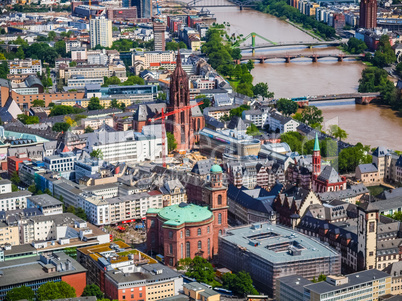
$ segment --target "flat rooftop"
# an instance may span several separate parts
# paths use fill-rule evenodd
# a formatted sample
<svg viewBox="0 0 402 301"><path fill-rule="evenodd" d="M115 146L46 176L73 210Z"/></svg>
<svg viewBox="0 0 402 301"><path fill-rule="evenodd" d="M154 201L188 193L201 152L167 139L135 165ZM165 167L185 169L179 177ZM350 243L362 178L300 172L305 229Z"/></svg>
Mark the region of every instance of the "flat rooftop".
<svg viewBox="0 0 402 301"><path fill-rule="evenodd" d="M38 205L41 207L58 206L62 206L63 203L55 198L47 194L43 194L41 195L37 195L28 197L29 200L37 205Z"/></svg>
<svg viewBox="0 0 402 301"><path fill-rule="evenodd" d="M337 256L341 256L336 251L313 239L297 231L287 228L267 223L263 223L244 226L228 230L226 234L220 239L231 244L256 255L264 260L277 264L283 264L289 262L309 260L332 257Z"/></svg>
<svg viewBox="0 0 402 301"><path fill-rule="evenodd" d="M3 287L11 285L22 284L27 282L67 275L74 274L82 272L86 272L86 269L79 264L78 262L67 255L63 253L57 253L58 261L64 261L68 259L72 262L72 269L66 270L56 271L52 273L47 273L44 268L45 264L40 261L40 256L36 256L14 260L2 262L0 264L0 273L3 273L2 278L1 276L0 286Z"/></svg>

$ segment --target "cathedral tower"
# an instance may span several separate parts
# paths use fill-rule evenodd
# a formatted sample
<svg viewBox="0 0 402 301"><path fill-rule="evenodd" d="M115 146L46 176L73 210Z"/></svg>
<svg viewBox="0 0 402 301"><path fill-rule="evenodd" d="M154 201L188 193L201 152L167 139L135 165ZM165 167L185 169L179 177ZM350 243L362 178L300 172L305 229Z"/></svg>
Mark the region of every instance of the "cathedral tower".
<svg viewBox="0 0 402 301"><path fill-rule="evenodd" d="M170 112L190 105L190 98L188 77L181 65L180 49L178 50L176 67L172 74L170 82L169 103L167 109L168 112ZM194 141L193 125L191 115L191 110L184 110L184 111L171 115L166 123L166 131L173 133L177 143L177 150L188 150L192 148Z"/></svg>

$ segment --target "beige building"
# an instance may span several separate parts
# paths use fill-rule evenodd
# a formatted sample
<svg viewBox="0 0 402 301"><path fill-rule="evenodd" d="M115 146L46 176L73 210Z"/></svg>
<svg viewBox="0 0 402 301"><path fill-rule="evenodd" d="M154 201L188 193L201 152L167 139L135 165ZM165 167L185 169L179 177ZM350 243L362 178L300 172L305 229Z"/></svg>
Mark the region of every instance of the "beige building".
<svg viewBox="0 0 402 301"><path fill-rule="evenodd" d="M108 20L103 16L101 17L97 17L93 19L90 20L90 36L91 48L95 48L95 46L99 45L103 47L111 47L113 42L112 35L112 20Z"/></svg>
<svg viewBox="0 0 402 301"><path fill-rule="evenodd" d="M386 268L382 270L387 273L392 277L391 294L395 295L399 295L402 294L402 261L398 261L394 263L386 267Z"/></svg>
<svg viewBox="0 0 402 301"><path fill-rule="evenodd" d="M17 224L15 225L9 225L5 223L1 222L0 223L0 246L5 244L9 244L13 246L19 245L20 244L19 233L19 228Z"/></svg>
<svg viewBox="0 0 402 301"><path fill-rule="evenodd" d="M365 184L375 184L380 182L381 180L379 176L379 172L375 164L370 163L372 164L361 164L356 167L355 176L357 181L359 181Z"/></svg>
<svg viewBox="0 0 402 301"><path fill-rule="evenodd" d="M105 124L113 128L114 124L113 118L110 116L106 116L108 117L98 118L87 118L81 119L81 126L85 128L89 126L90 127L95 130L96 129L97 129L104 124Z"/></svg>
<svg viewBox="0 0 402 301"><path fill-rule="evenodd" d="M83 76L86 78L99 78L115 76L119 78L122 82L127 80L126 71L126 67L122 64L117 64L113 65L104 66L100 65L88 65L71 67L61 68L59 70L59 78L67 80L75 76Z"/></svg>
<svg viewBox="0 0 402 301"><path fill-rule="evenodd" d="M132 53L132 65L135 69L135 73L138 75L141 70L157 70L161 68L170 70L174 70L176 66L176 56L174 51L160 51L138 52L136 51Z"/></svg>
<svg viewBox="0 0 402 301"><path fill-rule="evenodd" d="M213 301L220 301L220 297L221 295L217 292L209 288L203 284L196 282L192 282L190 283L184 283L183 288L184 294L190 297L190 300Z"/></svg>

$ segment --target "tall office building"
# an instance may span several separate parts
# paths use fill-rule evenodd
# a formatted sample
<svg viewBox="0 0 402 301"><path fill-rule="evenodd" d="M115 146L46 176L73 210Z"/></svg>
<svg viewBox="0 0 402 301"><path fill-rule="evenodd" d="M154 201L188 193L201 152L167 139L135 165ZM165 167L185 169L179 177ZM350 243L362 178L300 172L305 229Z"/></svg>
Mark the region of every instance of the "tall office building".
<svg viewBox="0 0 402 301"><path fill-rule="evenodd" d="M152 15L153 10L152 5L152 1L150 0L131 0L131 6L136 6L137 8L138 18L146 18L151 19L153 14Z"/></svg>
<svg viewBox="0 0 402 301"><path fill-rule="evenodd" d="M98 45L100 45L104 47L111 47L112 45L112 21L107 19L104 17L96 17L95 19L91 19L90 22L90 36L91 48L93 48Z"/></svg>
<svg viewBox="0 0 402 301"><path fill-rule="evenodd" d="M157 51L165 51L165 36L166 26L164 23L160 22L155 22L153 23L154 37L154 50Z"/></svg>
<svg viewBox="0 0 402 301"><path fill-rule="evenodd" d="M368 29L375 28L377 24L377 0L361 0L360 5L360 12L359 27Z"/></svg>

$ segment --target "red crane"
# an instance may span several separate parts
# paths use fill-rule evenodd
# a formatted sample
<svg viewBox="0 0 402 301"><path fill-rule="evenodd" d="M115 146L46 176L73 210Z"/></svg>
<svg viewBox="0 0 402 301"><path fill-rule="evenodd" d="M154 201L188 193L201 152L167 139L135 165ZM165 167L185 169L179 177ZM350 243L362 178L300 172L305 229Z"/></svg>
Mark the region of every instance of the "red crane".
<svg viewBox="0 0 402 301"><path fill-rule="evenodd" d="M166 167L166 137L165 118L172 115L173 115L200 105L204 103L201 101L194 105L186 106L185 106L179 109L169 112L165 113L163 107L159 117L151 118L148 119L149 122L154 122L157 120L161 119L162 121L162 159L163 167Z"/></svg>

